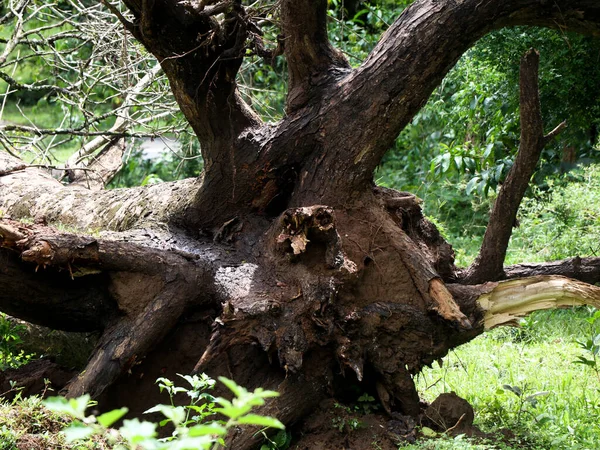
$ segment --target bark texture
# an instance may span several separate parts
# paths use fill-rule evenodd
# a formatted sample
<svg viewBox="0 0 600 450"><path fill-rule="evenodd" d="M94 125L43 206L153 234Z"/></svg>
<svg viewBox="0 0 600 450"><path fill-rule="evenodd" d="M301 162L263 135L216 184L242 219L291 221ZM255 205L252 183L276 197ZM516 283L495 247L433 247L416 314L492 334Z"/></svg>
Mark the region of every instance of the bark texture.
<svg viewBox="0 0 600 450"><path fill-rule="evenodd" d="M522 57L520 71L520 121L521 127L520 146L514 163L506 179L502 185L492 210L479 254L463 278L465 282L475 284L504 278L503 266L513 226L517 223L517 212L539 160L544 147L566 126L566 122L562 123L547 135L544 135L538 85L539 53L533 48Z"/></svg>
<svg viewBox="0 0 600 450"><path fill-rule="evenodd" d="M263 124L238 95L235 78L251 37L261 22L240 1L183 2L172 0L124 0L134 17L132 23L121 17L126 26L157 59L169 79L177 101L200 139L206 170L201 178L125 190L93 191L80 183L65 186L7 153L0 153L0 233L2 252L0 310L39 324L63 330L102 332L86 368L65 387L70 397L87 391L109 403L136 394L138 411L160 401L138 394L144 387L152 391L154 378L195 370L232 377L241 384L278 390L283 395L269 402L260 413L275 415L288 425L299 421L342 384L353 383L378 396L388 414L417 417L422 408L411 376L492 325L499 304L513 317L562 292L569 302L598 303L598 291L564 279L524 280L495 284L504 256L495 254L493 275L483 272L465 283L450 246L421 212L420 200L411 194L373 186L371 174L387 149L464 51L489 30L508 25L539 25L600 33L600 4L591 0L566 0L561 4L528 0L466 0L459 2L417 1L400 16L361 66L352 70L326 38L326 2L282 0L280 14L284 52L288 62L290 87L286 115L278 124ZM581 259L546 265L507 268L508 278L551 273L594 283L599 281L598 259ZM536 286L535 295L523 297L529 306L516 312L506 299L506 286ZM249 430L239 430L228 437L234 449L255 447L256 439ZM541 126L537 120L524 132L522 146L538 148ZM533 112L537 111L536 85L522 95ZM518 175L522 191L530 176ZM513 208L521 198L508 201Z"/></svg>

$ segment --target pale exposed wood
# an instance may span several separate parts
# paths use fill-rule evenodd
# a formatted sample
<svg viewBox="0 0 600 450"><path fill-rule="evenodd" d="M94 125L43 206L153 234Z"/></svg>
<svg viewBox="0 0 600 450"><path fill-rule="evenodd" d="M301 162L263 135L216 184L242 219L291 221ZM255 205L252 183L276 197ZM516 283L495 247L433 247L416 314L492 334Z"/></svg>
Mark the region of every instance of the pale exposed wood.
<svg viewBox="0 0 600 450"><path fill-rule="evenodd" d="M429 294L434 303L433 309L442 317L450 322L454 322L466 329L470 329L472 326L469 320L461 311L459 307L454 300L451 293L447 289L442 280L438 278L434 278L430 282Z"/></svg>
<svg viewBox="0 0 600 450"><path fill-rule="evenodd" d="M479 305L485 312L485 329L490 329L503 325L517 325L517 319L537 310L551 309L570 306L589 305L600 307L600 287L564 277L558 276L539 276L499 282L491 291L480 296L477 301Z"/></svg>

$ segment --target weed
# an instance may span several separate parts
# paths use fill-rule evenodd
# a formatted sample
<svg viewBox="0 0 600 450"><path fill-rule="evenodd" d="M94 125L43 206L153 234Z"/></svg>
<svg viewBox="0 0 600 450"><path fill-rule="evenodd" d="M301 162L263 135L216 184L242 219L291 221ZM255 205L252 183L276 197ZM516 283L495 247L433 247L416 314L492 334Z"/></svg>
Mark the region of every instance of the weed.
<svg viewBox="0 0 600 450"><path fill-rule="evenodd" d="M588 338L585 340L578 340L577 343L580 348L584 350L584 356L578 356L574 363L578 364L582 364L591 368L600 382L600 364L599 360L600 346L600 331L598 328L598 324L600 324L600 311L592 308L590 310L590 316L585 319L589 325L589 329Z"/></svg>
<svg viewBox="0 0 600 450"><path fill-rule="evenodd" d="M0 313L0 371L1 371L11 368L17 368L28 363L34 355L27 354L22 350L18 350L18 345L22 343L20 335L25 330L24 326L13 322L5 315Z"/></svg>
<svg viewBox="0 0 600 450"><path fill-rule="evenodd" d="M156 405L145 413L159 412L166 418L158 424L137 419L125 420L118 431L108 429L127 414L127 407L110 411L99 416L86 415L85 410L93 404L88 395L73 399L67 399L63 397L53 397L44 401L44 406L52 411L69 416L74 421L63 431L66 443L77 443L84 442L94 436L102 436L112 445L124 440L130 448L158 450L172 448L216 449L225 444L223 438L231 427L245 425L284 429L283 424L274 418L252 414L253 408L264 404L266 398L277 396L277 392L260 389L250 392L223 376L218 379L235 395L231 401L221 397L216 398L206 392L214 387L215 381L203 374L190 376L179 375L192 387L176 386L173 382L165 378L159 378L157 382L161 390L169 393L170 405ZM175 429L170 437L163 439L157 439L156 425L163 426L170 423ZM186 394L190 400L187 406L174 406L174 396L180 393ZM216 414L224 416L227 420L206 420Z"/></svg>

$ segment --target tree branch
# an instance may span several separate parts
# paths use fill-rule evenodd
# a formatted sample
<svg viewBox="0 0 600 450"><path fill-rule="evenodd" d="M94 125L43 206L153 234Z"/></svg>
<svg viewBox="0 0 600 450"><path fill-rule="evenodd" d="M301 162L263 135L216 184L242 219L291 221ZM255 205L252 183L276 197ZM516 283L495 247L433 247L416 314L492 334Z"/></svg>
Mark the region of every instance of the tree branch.
<svg viewBox="0 0 600 450"><path fill-rule="evenodd" d="M114 124L108 131L112 136L115 133L125 133L131 122L131 118L129 114L129 109L133 106L136 99L155 79L162 69L160 64L156 63L152 69L132 87L126 95L121 109L117 114L117 118ZM76 169L80 164L82 159L88 156L111 141L107 135L102 135L87 143L80 149L69 157L65 165L65 169Z"/></svg>
<svg viewBox="0 0 600 450"><path fill-rule="evenodd" d="M283 0L281 7L281 16L284 39L284 52L287 60L289 77L288 84L287 109L288 113L306 104L313 95L313 91L321 84L331 79L331 71L337 68L349 69L350 67L344 56L331 45L327 33L327 0Z"/></svg>
<svg viewBox="0 0 600 450"><path fill-rule="evenodd" d="M85 165L85 170L78 169L69 171L70 187L80 186L93 191L98 191L103 189L114 177L123 166L123 159L126 149L126 143L124 138L118 138L110 142L94 157L90 163Z"/></svg>
<svg viewBox="0 0 600 450"><path fill-rule="evenodd" d="M320 170L324 180L335 178L324 174L333 167L349 175L350 189L357 188L371 180L373 172L400 132L412 119L464 52L489 31L506 26L523 25L535 25L600 35L600 4L594 0L565 0L561 2L541 2L537 0L508 0L500 2L491 0L467 0L459 2L441 2L429 0L420 0L409 6L388 30L363 64L353 72L331 97L329 105L338 117L354 117L353 121L342 121L323 133L345 135L346 147L351 150L350 155L340 158L340 154L333 152L322 161Z"/></svg>
<svg viewBox="0 0 600 450"><path fill-rule="evenodd" d="M504 269L506 278L510 279L546 275L559 275L592 284L600 283L600 258L594 257L583 258L577 257L568 259L543 263L526 263L509 266Z"/></svg>
<svg viewBox="0 0 600 450"><path fill-rule="evenodd" d="M17 253L8 249L0 249L0 256L2 260L2 270L0 270L0 310L12 316L20 318L32 323L69 331L94 331L102 329L117 312L116 304L109 297L107 277L100 274L72 279L68 271L44 270L35 271L35 265L22 263Z"/></svg>
<svg viewBox="0 0 600 450"><path fill-rule="evenodd" d="M141 226L145 222L151 223L155 221L167 223L182 215L201 185L200 181L191 179L136 188L93 192L81 189L74 189L64 186L45 171L37 168L29 167L20 160L0 150L0 172L8 173L0 177L0 208L5 216L15 219L28 218L43 218L49 222L57 222L83 231L98 229L121 231Z"/></svg>
<svg viewBox="0 0 600 450"><path fill-rule="evenodd" d="M521 133L519 149L514 163L505 181L502 185L492 210L479 253L472 265L466 271L463 281L469 284L478 284L487 281L494 281L504 277L503 266L509 242L516 219L519 207L544 147L547 142L564 128L564 122L548 135L544 136L538 84L539 52L532 49L525 54L521 60L520 77L520 119Z"/></svg>
<svg viewBox="0 0 600 450"><path fill-rule="evenodd" d="M126 4L138 18L135 35L148 50L158 59L170 82L170 86L181 109L200 140L204 158L209 168L211 161L218 159L220 154L231 148L232 141L246 128L260 124L260 119L239 96L235 79L245 53L245 41L247 34L245 10L240 2L227 2L223 20L219 21L185 2L174 0L157 1L127 1Z"/></svg>

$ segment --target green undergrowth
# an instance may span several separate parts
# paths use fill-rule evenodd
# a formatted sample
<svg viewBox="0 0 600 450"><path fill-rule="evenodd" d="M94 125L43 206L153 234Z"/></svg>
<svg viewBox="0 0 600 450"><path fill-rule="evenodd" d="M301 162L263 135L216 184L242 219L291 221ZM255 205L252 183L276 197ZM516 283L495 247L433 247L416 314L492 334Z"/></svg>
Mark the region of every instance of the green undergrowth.
<svg viewBox="0 0 600 450"><path fill-rule="evenodd" d="M224 437L232 427L258 427L263 434L270 428L285 429L284 425L275 418L253 414L252 409L264 405L265 399L278 396L277 392L257 388L250 392L227 378L219 377L220 382L232 392L233 398L214 397L210 393L216 381L202 373L201 375L178 375L186 381L185 386L177 385L167 378L158 378L157 383L161 392L167 392L171 404L159 404L147 410L144 414L158 413L164 417L160 422L126 418L128 408L124 407L99 414L89 409L98 405L87 394L77 398L51 397L42 401L39 397L21 398L19 391L12 402L3 401L0 394L0 450L90 449L149 450L216 450L225 448ZM186 395L190 402L184 406L175 406L174 397L178 394ZM166 425L171 426L173 430L170 436L158 438L158 429ZM120 426L119 421L125 418Z"/></svg>
<svg viewBox="0 0 600 450"><path fill-rule="evenodd" d="M486 443L448 439L419 442L419 447L404 448L447 449L492 449L496 448L553 450L570 449L600 449L600 378L590 365L576 363L585 352L576 341L586 341L591 326L586 320L591 314L586 308L573 309L537 312L524 321L521 328L501 328L490 331L453 351L445 358L441 366L435 363L433 368L424 371L417 379L419 392L427 401L432 401L442 392L454 392L468 401L475 409L475 424L486 432L496 432L503 429L510 430L514 437L510 444Z"/></svg>
<svg viewBox="0 0 600 450"><path fill-rule="evenodd" d="M510 241L505 264L509 265L525 262L540 262L574 257L600 256L600 164L592 164L587 166L583 166L560 177L549 179L543 188L533 187L523 201L518 214L518 222ZM423 187L421 194L425 200L425 213L438 227L446 239L452 244L456 254L456 262L458 266L464 267L469 265L478 253L487 223L487 219L493 200L467 196L462 185L443 184L438 187ZM462 216L457 220L456 211L462 209Z"/></svg>

